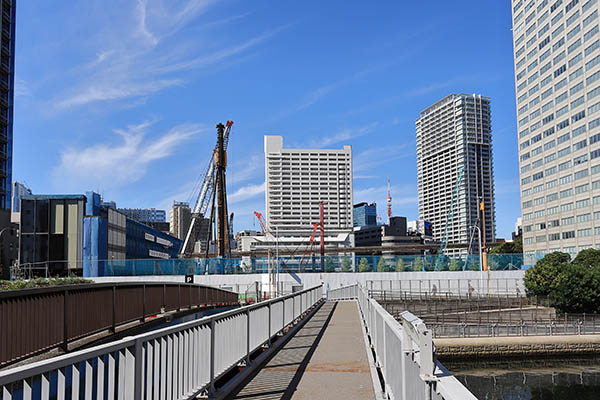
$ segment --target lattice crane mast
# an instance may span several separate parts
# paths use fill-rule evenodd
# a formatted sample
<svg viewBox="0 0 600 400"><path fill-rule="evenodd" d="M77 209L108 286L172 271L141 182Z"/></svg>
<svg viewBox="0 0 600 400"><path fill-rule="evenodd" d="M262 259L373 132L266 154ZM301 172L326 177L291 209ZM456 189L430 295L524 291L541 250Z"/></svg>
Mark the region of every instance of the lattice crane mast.
<svg viewBox="0 0 600 400"><path fill-rule="evenodd" d="M442 239L436 260L435 269L438 270L442 269L446 250L447 246L448 238L449 225L453 223L454 218L454 214L458 200L458 196L460 188L460 185L462 181L465 167L463 165L458 171L458 175L453 189L450 207L447 216Z"/></svg>
<svg viewBox="0 0 600 400"><path fill-rule="evenodd" d="M202 220L207 214L209 206L214 203L215 195L215 189L217 182L217 162L219 147L218 142L212 153L212 155L203 177L202 183L192 213L192 219L182 247L180 251L180 256L189 255L193 253L193 247L195 242L200 239L207 239L207 250L210 246L210 234L211 230L209 226L207 232L201 232L201 224ZM227 121L223 135L223 148L225 152L228 146L229 138L233 123L233 121ZM198 238L202 233L206 234L206 238Z"/></svg>

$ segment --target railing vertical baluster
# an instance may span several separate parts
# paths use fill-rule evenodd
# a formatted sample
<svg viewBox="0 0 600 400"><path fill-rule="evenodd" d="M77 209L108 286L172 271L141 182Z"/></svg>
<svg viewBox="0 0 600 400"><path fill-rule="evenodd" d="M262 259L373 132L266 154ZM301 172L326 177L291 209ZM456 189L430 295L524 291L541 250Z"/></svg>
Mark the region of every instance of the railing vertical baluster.
<svg viewBox="0 0 600 400"><path fill-rule="evenodd" d="M100 356L98 357L97 358L97 364L96 395L96 399L104 399L104 379L105 367L104 356Z"/></svg>

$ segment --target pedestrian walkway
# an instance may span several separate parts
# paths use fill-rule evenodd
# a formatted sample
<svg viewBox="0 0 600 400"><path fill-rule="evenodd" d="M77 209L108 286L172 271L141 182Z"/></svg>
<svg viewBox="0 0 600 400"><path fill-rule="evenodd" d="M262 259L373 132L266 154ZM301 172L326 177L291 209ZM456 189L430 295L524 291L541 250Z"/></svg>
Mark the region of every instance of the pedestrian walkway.
<svg viewBox="0 0 600 400"><path fill-rule="evenodd" d="M314 315L267 364L237 395L235 399L259 399L263 400L280 399L341 399L345 400L358 399L374 399L375 397L357 303L352 301L343 302L326 302Z"/></svg>

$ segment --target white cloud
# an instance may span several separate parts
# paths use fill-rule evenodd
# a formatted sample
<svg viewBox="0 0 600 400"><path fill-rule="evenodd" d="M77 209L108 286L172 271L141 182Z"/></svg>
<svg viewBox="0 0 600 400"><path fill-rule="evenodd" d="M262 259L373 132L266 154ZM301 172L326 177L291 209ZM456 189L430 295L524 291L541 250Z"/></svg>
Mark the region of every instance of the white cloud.
<svg viewBox="0 0 600 400"><path fill-rule="evenodd" d="M259 195L264 194L265 190L264 183L257 184L250 184L242 187L238 189L233 193L228 195L228 203L233 204L242 202L248 199Z"/></svg>
<svg viewBox="0 0 600 400"><path fill-rule="evenodd" d="M106 189L114 188L137 181L143 177L152 162L171 156L179 145L206 129L196 124L179 125L174 127L160 137L145 140L146 133L152 122L145 122L138 125L129 126L125 129L117 129L113 131L123 139L116 145L98 144L82 148L70 148L61 153L60 163L53 171L54 178L62 186L66 185L81 189L81 185L99 187Z"/></svg>
<svg viewBox="0 0 600 400"><path fill-rule="evenodd" d="M92 61L83 64L67 72L69 82L74 82L72 86L61 92L51 101L54 109L62 110L97 102L116 101L124 99L136 99L154 94L171 87L182 85L191 78L182 75L183 70L196 70L217 66L221 68L227 65L224 62L243 52L247 51L265 41L280 31L284 27L274 28L240 42L220 45L219 49L215 49L216 41L211 39L208 33L199 38L194 35L179 34L190 22L209 10L216 2L212 0L152 0L136 0L132 6L123 8L120 18L114 18L93 38L86 38L86 42L97 43L98 48ZM205 25L218 26L213 21Z"/></svg>
<svg viewBox="0 0 600 400"><path fill-rule="evenodd" d="M377 121L362 127L354 128L346 128L339 131L332 135L328 136L324 136L320 139L316 141L313 141L310 147L326 147L338 143L342 143L346 144L350 141L357 138L365 135L374 131L378 125Z"/></svg>
<svg viewBox="0 0 600 400"><path fill-rule="evenodd" d="M353 168L354 172L363 172L384 164L400 159L414 156L414 148L413 143L405 143L401 145L391 146L378 146L363 151L354 156L353 161Z"/></svg>
<svg viewBox="0 0 600 400"><path fill-rule="evenodd" d="M18 78L20 77L15 77L14 88L14 93L15 97L24 97L31 96L31 91L27 84L27 82L22 79Z"/></svg>

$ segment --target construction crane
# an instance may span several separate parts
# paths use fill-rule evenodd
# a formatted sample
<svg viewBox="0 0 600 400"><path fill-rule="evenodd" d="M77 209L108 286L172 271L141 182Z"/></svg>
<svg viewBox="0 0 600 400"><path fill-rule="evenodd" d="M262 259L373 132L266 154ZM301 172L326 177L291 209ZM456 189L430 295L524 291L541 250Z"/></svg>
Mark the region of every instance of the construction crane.
<svg viewBox="0 0 600 400"><path fill-rule="evenodd" d="M206 255L208 258L213 222L217 221L217 256L223 257L230 253L228 236L230 229L227 217L226 184L225 178L226 160L226 152L232 127L234 121L227 121L226 125L217 124L217 142L203 177L202 183L192 213L192 219L182 247L180 251L180 256L188 256L193 253L194 243L199 240L207 240ZM209 211L210 206L210 222L206 233L200 228ZM215 199L217 203L217 209L215 214Z"/></svg>
<svg viewBox="0 0 600 400"><path fill-rule="evenodd" d="M463 177L465 166L461 166L459 170L458 169L458 174L452 193L451 203L447 214L446 219L443 236L442 239L436 260L435 269L440 270L442 269L446 250L448 242L448 233L450 224L452 224L454 219L454 214L458 200L458 194Z"/></svg>
<svg viewBox="0 0 600 400"><path fill-rule="evenodd" d="M387 203L387 209L388 221L388 225L391 224L392 210L392 199L391 195L390 180L388 176L387 185L388 190Z"/></svg>

